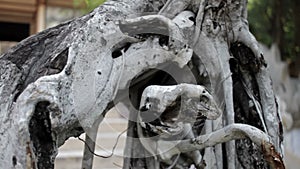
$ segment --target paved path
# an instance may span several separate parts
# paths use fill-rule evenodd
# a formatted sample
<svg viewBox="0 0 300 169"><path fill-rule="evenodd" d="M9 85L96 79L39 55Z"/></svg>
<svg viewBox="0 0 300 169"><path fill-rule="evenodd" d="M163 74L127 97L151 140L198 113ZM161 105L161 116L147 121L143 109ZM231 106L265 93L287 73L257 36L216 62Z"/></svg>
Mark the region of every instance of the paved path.
<svg viewBox="0 0 300 169"><path fill-rule="evenodd" d="M116 110L111 110L107 115L103 122L99 126L97 139L96 152L97 154L106 155L110 154L119 134L127 128L127 120L120 115ZM84 143L76 138L73 137L68 139L64 145L59 148L59 152L55 162L55 169L81 169L81 164L83 151ZM93 167L95 169L103 168L104 169L118 169L122 168L123 162L123 156L122 158L125 143L126 135L126 131L120 138L115 151L114 155L110 158L102 159L104 158L95 157ZM86 136L83 134L79 137L83 138Z"/></svg>

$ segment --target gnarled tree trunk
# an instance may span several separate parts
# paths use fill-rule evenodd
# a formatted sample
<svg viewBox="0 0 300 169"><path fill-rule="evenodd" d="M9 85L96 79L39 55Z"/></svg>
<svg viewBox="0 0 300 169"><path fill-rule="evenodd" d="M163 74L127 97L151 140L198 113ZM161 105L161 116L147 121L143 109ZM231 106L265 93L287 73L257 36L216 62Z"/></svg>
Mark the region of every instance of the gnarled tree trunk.
<svg viewBox="0 0 300 169"><path fill-rule="evenodd" d="M107 2L87 15L44 31L25 40L0 57L0 70L1 74L0 85L0 136L0 168L53 168L57 150L70 136L77 136L86 131L91 131L92 127L100 122L108 109L118 102L124 102L130 111L128 134L123 168L184 168L193 166L200 168L284 168L281 149L282 139L282 127L278 107L267 71L267 65L255 39L248 30L246 0L162 0L119 0ZM182 119L182 131L188 131L183 138L170 134L152 138L159 130L163 132L171 130L173 126L163 126L171 117ZM161 115L150 121L139 121L141 113L146 110ZM148 94L144 88L153 85L159 85L150 94L148 101L144 96ZM163 152L153 154L150 144L155 144L157 149ZM187 121L188 113L195 115L195 122ZM165 85L174 85L175 90L168 94L170 88L164 88ZM140 137L149 137L149 141L144 143ZM150 108L149 104L156 106L161 109ZM200 89L210 94L199 93ZM181 109L187 111L182 114ZM84 164L90 168L91 164ZM178 117L173 115L179 112Z"/></svg>

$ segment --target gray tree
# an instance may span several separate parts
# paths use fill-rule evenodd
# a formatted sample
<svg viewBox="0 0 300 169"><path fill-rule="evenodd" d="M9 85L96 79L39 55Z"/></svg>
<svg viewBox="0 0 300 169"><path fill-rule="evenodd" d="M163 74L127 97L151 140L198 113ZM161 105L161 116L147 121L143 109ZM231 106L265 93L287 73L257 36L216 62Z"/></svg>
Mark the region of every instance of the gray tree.
<svg viewBox="0 0 300 169"><path fill-rule="evenodd" d="M279 110L263 56L254 37L248 30L246 0L167 0L110 0L89 14L46 30L24 40L0 57L0 99L0 149L0 168L54 168L54 160L58 149L70 136L79 136L83 131L87 133L85 154L82 168L92 168L93 154L88 150L93 150L95 135L93 131L105 116L106 112L116 104L123 101L130 113L123 168L276 168L280 169L284 168L282 156L282 127Z"/></svg>

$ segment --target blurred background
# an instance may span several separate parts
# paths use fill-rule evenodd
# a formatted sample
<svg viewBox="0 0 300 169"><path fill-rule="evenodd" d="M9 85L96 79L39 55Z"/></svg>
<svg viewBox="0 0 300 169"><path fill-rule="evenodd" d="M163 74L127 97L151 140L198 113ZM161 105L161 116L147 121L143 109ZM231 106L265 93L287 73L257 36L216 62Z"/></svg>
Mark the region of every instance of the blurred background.
<svg viewBox="0 0 300 169"><path fill-rule="evenodd" d="M298 169L300 165L300 84L299 76L300 74L300 13L300 0L248 0L248 18L250 30L261 44L261 48L268 63L273 82L274 91L276 92L280 106L285 132L285 153L287 169ZM105 1L103 0L0 0L0 55L22 40L45 29L87 13ZM118 135L127 128L127 120L120 115L125 113L119 111L125 109L119 108L118 111L114 109L110 111L105 119L99 126L96 150L96 154L109 155L116 142ZM56 161L56 169L80 169L81 165L84 143L76 138L70 138L60 149ZM120 136L120 137L113 156L107 159L95 157L94 164L94 168L100 168L115 169L122 168L122 156L125 143L126 132ZM84 133L79 137L85 138Z"/></svg>

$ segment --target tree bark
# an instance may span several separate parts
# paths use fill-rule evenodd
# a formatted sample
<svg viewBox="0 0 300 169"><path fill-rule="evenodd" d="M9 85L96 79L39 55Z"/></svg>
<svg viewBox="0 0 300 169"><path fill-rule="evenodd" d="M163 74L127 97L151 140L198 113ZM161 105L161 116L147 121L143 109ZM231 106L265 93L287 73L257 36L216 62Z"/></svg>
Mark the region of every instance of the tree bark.
<svg viewBox="0 0 300 169"><path fill-rule="evenodd" d="M1 74L0 85L0 150L0 168L54 168L54 160L58 149L70 136L77 136L91 128L97 119L102 118L111 106L121 101L131 110L124 164L123 168L146 168L173 167L182 168L193 165L199 168L273 168L284 168L281 149L282 139L282 127L278 108L262 54L254 37L248 30L246 0L205 0L201 1L187 0L154 1L150 0L119 0L107 2L89 14L44 31L26 39L0 57L0 70ZM191 135L200 146L186 148L187 139L181 143L183 153L176 153L166 161L155 155L151 155L140 142L138 130L140 123L136 121L143 90L150 85L174 85L183 83L203 85L208 89L223 112L217 119L212 121L201 119L205 122L203 129L195 127ZM242 139L251 136L251 130L239 130L240 126L234 123L241 123L251 125L255 131L263 132L260 145L256 139ZM213 133L227 130L225 134L218 137L210 143L202 143L200 139ZM193 151L196 156L183 155L187 151ZM265 136L270 138L265 145ZM198 159L202 164L195 164ZM167 163L174 159L174 163Z"/></svg>

